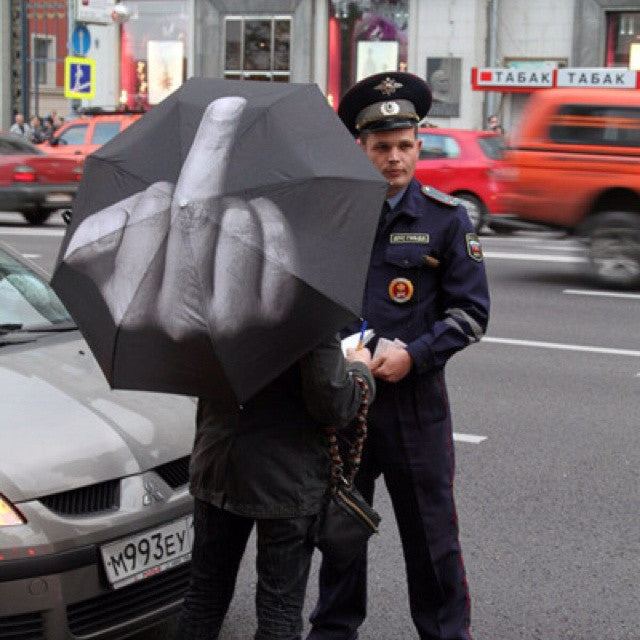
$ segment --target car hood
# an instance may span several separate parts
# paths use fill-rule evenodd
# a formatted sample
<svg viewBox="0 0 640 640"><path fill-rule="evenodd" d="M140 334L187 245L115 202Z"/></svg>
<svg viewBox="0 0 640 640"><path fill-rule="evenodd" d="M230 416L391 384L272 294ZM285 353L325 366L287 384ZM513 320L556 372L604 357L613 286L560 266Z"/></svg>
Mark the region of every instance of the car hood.
<svg viewBox="0 0 640 640"><path fill-rule="evenodd" d="M45 337L26 344L0 347L0 492L15 503L119 477L138 473L189 454L192 448L195 424L195 402L193 398L143 392L111 390L84 340L75 331L69 334Z"/></svg>

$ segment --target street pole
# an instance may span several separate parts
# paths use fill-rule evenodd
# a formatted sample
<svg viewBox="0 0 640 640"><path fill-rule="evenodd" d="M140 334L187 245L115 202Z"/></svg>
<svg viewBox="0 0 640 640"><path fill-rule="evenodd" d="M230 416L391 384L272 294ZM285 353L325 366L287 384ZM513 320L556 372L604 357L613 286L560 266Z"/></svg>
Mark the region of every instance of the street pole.
<svg viewBox="0 0 640 640"><path fill-rule="evenodd" d="M497 28L498 6L499 0L490 0L488 49L488 66L493 67L498 66L496 61L497 51ZM485 105L486 111L484 115L484 121L485 125L489 115L495 114L495 110L496 96L495 92L488 92Z"/></svg>
<svg viewBox="0 0 640 640"><path fill-rule="evenodd" d="M26 0L20 0L20 45L21 49L20 58L20 74L21 94L20 98L21 110L27 124L29 120L29 96L30 92L28 66L29 56L28 25L27 8L27 4Z"/></svg>
<svg viewBox="0 0 640 640"><path fill-rule="evenodd" d="M76 14L75 7L76 9L75 0L68 0L67 14L67 56L71 57L75 55L73 48L72 38L75 27L75 16ZM69 98L69 108L68 119L75 118L77 114L76 111L80 101L74 98Z"/></svg>

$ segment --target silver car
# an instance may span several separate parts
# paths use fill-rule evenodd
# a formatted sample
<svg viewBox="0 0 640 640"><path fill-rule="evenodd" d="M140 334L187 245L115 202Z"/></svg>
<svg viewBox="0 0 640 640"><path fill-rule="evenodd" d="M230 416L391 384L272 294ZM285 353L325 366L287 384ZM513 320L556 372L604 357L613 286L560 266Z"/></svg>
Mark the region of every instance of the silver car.
<svg viewBox="0 0 640 640"><path fill-rule="evenodd" d="M43 640L123 638L165 620L178 609L188 580L192 534L192 504L187 485L189 456L194 436L195 403L192 398L138 392L110 390L98 366L66 310L48 284L46 274L26 262L4 245L0 247L0 639Z"/></svg>

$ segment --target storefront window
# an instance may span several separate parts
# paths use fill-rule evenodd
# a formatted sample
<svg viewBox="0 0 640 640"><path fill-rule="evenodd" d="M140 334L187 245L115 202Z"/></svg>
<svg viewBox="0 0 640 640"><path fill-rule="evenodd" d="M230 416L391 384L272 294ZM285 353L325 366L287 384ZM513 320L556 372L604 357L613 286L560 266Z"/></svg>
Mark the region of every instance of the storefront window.
<svg viewBox="0 0 640 640"><path fill-rule="evenodd" d="M630 49L632 44L640 43L640 11L638 12L607 12L606 66L615 67L628 67L630 60Z"/></svg>
<svg viewBox="0 0 640 640"><path fill-rule="evenodd" d="M291 20L287 17L251 17L231 16L225 19L225 78L238 79L289 82L290 77L290 58Z"/></svg>
<svg viewBox="0 0 640 640"><path fill-rule="evenodd" d="M190 4L189 0L127 0L127 5L131 10L131 18L121 26L121 72L120 103L131 109L146 109L160 102L178 88L185 81L187 73L187 58L189 38L189 18Z"/></svg>
<svg viewBox="0 0 640 640"><path fill-rule="evenodd" d="M348 89L355 82L373 73L394 70L407 71L407 47L408 0L329 0L328 49L328 97L330 104L336 108L340 99Z"/></svg>

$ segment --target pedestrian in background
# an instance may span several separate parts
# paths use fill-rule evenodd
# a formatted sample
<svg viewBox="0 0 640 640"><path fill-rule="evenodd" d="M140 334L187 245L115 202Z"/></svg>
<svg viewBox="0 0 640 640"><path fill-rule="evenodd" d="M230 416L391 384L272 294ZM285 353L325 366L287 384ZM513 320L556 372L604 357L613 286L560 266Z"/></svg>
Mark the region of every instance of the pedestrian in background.
<svg viewBox="0 0 640 640"><path fill-rule="evenodd" d="M29 125L31 129L30 140L33 144L39 144L43 143L46 139L41 123L40 118L36 115L31 117Z"/></svg>
<svg viewBox="0 0 640 640"><path fill-rule="evenodd" d="M493 114L488 116L487 123L487 129L500 134L504 134L504 129L500 123L497 115Z"/></svg>
<svg viewBox="0 0 640 640"><path fill-rule="evenodd" d="M32 132L30 126L25 121L23 113L16 113L14 121L9 130L9 132L20 136L25 138L25 139L29 140Z"/></svg>
<svg viewBox="0 0 640 640"><path fill-rule="evenodd" d="M416 126L427 114L431 103L430 89L422 79L407 73L387 72L365 78L349 90L340 103L338 114L389 184L374 243L363 304L363 316L375 332L379 350L386 339L387 350L374 355L371 367L377 383L376 401L368 413L368 435L356 484L367 501L372 502L376 477L383 475L394 509L405 558L411 615L421 640L470 640L470 602L460 545L453 489L454 457L451 416L444 375L445 364L454 353L481 339L489 319L489 293L481 246L462 204L455 198L419 183L413 176L421 145ZM310 619L312 627L307 640L354 640L367 612L367 559L365 550L345 572L339 572L325 559L321 565L319 599Z"/></svg>
<svg viewBox="0 0 640 640"><path fill-rule="evenodd" d="M190 489L195 498L194 525L195 538L192 556L192 577L177 625L175 640L213 640L217 638L232 597L240 562L254 523L257 529L257 566L256 607L258 626L256 640L298 640L302 631L302 610L313 549L309 531L319 512L329 481L329 458L324 426L345 426L358 414L362 391L353 376L358 375L367 383L372 399L375 387L368 365L371 361L369 349L350 351L346 365L337 336L318 346L242 406L223 406L211 398L200 398L197 413L197 429L190 467Z"/></svg>
<svg viewBox="0 0 640 640"><path fill-rule="evenodd" d="M51 137L54 131L53 123L53 119L50 114L43 118L42 133L44 140L49 140Z"/></svg>

